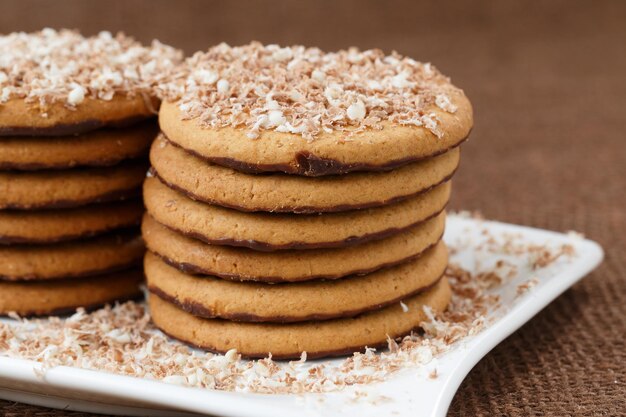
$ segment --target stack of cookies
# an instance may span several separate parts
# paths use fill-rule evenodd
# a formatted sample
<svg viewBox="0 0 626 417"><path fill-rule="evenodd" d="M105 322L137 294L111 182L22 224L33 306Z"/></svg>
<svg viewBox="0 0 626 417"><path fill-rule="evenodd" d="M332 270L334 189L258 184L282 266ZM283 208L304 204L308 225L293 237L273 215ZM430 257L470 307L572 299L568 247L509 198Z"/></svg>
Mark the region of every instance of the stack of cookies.
<svg viewBox="0 0 626 417"><path fill-rule="evenodd" d="M448 255L442 239L451 178L459 164L459 144L468 137L472 124L472 109L466 97L433 67L395 54L388 56L376 50L362 52L354 49L330 54L302 47L283 48L255 43L237 48L221 45L187 59L177 79L164 87L167 98L158 114L162 132L150 149L151 175L144 184L144 201L148 212L141 227L149 251L144 261L153 320L165 333L201 348L221 352L235 349L247 357L297 358L305 351L309 358L348 353L380 345L414 330L427 316L424 310L443 311L450 300L450 288L444 276Z"/></svg>
<svg viewBox="0 0 626 417"><path fill-rule="evenodd" d="M87 39L75 32L47 30L31 34L17 33L0 37L0 217L0 314L41 315L68 312L78 307L92 307L140 295L138 285L143 278L140 266L145 249L138 230L142 214L141 187L147 168L147 152L157 130L154 115L159 102L154 98L154 87L179 58L179 52L158 43L145 47L122 35L113 38L108 32Z"/></svg>

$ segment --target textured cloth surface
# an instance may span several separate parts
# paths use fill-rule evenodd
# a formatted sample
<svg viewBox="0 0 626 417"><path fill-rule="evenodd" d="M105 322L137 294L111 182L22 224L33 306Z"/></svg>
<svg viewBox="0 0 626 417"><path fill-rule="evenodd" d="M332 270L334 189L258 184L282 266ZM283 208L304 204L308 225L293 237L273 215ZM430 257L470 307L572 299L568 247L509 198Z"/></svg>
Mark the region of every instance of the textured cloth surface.
<svg viewBox="0 0 626 417"><path fill-rule="evenodd" d="M115 31L121 29L146 41L155 37L191 52L223 40L236 45L256 39L269 43L316 45L328 50L353 45L394 49L420 60L430 60L467 92L474 105L476 125L469 142L463 147L462 164L454 182L452 209L478 210L487 218L561 231L576 230L603 244L607 258L598 270L573 287L512 336L498 346L475 367L460 388L449 411L451 416L498 415L612 416L625 415L626 405L626 310L626 107L626 2L604 1L488 2L319 1L315 2L261 1L254 2L146 1L68 1L61 3L17 0L4 2L0 16L0 31L33 30L45 26L82 28L87 34L105 28ZM0 401L0 416L77 416L86 414L52 410Z"/></svg>

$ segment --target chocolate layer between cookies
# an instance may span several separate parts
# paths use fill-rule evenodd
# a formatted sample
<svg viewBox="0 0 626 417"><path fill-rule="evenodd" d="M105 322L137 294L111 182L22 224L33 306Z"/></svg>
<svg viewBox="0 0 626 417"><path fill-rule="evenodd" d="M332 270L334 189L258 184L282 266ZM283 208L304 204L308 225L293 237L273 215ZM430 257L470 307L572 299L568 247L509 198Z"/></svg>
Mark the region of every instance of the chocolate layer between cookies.
<svg viewBox="0 0 626 417"><path fill-rule="evenodd" d="M344 163L338 160L320 157L308 152L296 152L293 162L289 164L255 164L225 157L209 157L191 149L186 148L167 137L165 133L161 133L170 143L183 149L194 156L208 162L227 167L249 174L259 174L276 172L311 177L348 174L354 172L375 172L388 171L441 155L459 146L469 138L469 133L455 145L429 154L416 157L409 157L392 160L381 164L365 163Z"/></svg>
<svg viewBox="0 0 626 417"><path fill-rule="evenodd" d="M149 213L160 223L184 235L201 240L209 244L239 246L265 251L277 250L345 247L383 238L394 235L434 217L444 210L449 197L450 183L445 183L424 194L393 205L349 212L302 215L275 213L247 213L194 201L169 188L154 178L147 178L144 184L144 202Z"/></svg>
<svg viewBox="0 0 626 417"><path fill-rule="evenodd" d="M16 126L0 126L0 136L9 137L17 136L38 137L49 137L79 135L103 128L124 128L132 126L154 116L144 115L141 116L133 116L118 120L110 121L106 121L94 119L90 119L72 124L60 124L48 127Z"/></svg>
<svg viewBox="0 0 626 417"><path fill-rule="evenodd" d="M445 273L448 257L445 245L440 243L415 259L392 268L382 269L368 275L347 277L335 280L310 280L303 282L274 284L259 282L241 282L224 280L213 276L186 274L166 264L160 258L149 252L145 256L144 265L148 287L163 298L173 302L194 315L211 318L215 317L238 321L279 322L291 322L317 320L353 316L365 311L377 309L417 293L437 281ZM184 307L193 307L193 312Z"/></svg>
<svg viewBox="0 0 626 417"><path fill-rule="evenodd" d="M82 167L65 170L37 171L32 172L0 171L0 209L21 210L72 208L95 203L100 203L124 200L140 197L140 188L148 165L143 161L125 161L119 164L108 167Z"/></svg>
<svg viewBox="0 0 626 417"><path fill-rule="evenodd" d="M0 137L0 170L33 171L39 170L68 169L79 167L103 167L115 165L125 160L145 158L150 144L156 135L158 129L154 120L149 120L125 129L102 129L82 135L74 136L44 137Z"/></svg>
<svg viewBox="0 0 626 417"><path fill-rule="evenodd" d="M82 239L114 231L136 230L140 223L143 212L143 206L139 199L101 204L96 204L73 208L68 208L57 210L0 210L0 245L13 244L47 244Z"/></svg>
<svg viewBox="0 0 626 417"><path fill-rule="evenodd" d="M298 241L291 242L283 245L271 244L251 239L247 240L231 239L227 238L217 239L212 239L201 233L190 231L183 231L173 226L165 225L174 231L188 237L203 241L208 244L223 245L239 247L244 247L259 251L296 250L323 249L330 248L343 248L358 245L372 241L384 239L396 235L431 219L441 214L445 209L445 207L440 210L427 217L416 222L403 227L391 227L379 232L370 233L357 237L352 237L340 240L324 242L319 242L313 243Z"/></svg>
<svg viewBox="0 0 626 417"><path fill-rule="evenodd" d="M445 213L438 216L404 232L389 238L344 248L279 251L258 251L246 248L211 245L181 235L160 224L147 214L142 222L142 234L148 249L172 266L186 273L210 275L235 281L282 282L298 282L319 279L335 279L352 275L362 275L409 261L438 243L443 235L445 224Z"/></svg>
<svg viewBox="0 0 626 417"><path fill-rule="evenodd" d="M357 172L345 175L336 175L314 178L278 173L260 175L248 174L208 162L174 146L161 135L153 143L150 151L151 173L167 186L184 194L194 200L248 212L298 213L303 214L348 211L389 205L422 194L451 179L459 164L460 152L456 148L442 155L386 172Z"/></svg>
<svg viewBox="0 0 626 417"><path fill-rule="evenodd" d="M431 284L424 286L402 296L384 302L371 305L365 308L353 310L347 310L332 314L312 314L305 316L269 316L269 317L243 313L235 313L220 317L217 317L214 312L201 303L192 301L182 301L162 290L156 286L148 286L148 290L153 294L170 303L175 305L193 316L211 319L219 318L236 322L265 323L294 323L314 321L320 321L354 317L360 314L376 311L396 303L400 302L404 299L418 294L427 291L438 284L439 280L443 279L444 275L442 273L436 281Z"/></svg>

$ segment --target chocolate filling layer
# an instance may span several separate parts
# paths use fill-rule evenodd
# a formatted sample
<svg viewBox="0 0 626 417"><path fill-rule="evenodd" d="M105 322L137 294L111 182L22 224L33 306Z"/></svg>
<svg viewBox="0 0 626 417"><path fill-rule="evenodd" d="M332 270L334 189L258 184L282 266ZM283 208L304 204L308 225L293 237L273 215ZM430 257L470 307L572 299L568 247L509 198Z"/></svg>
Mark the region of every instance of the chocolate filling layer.
<svg viewBox="0 0 626 417"><path fill-rule="evenodd" d="M20 236L14 236L0 235L0 245L29 244L35 245L44 244L58 243L85 239L115 232L123 233L133 231L137 234L139 234L138 226L139 228L141 221L139 218L137 221L124 225L96 230L90 230L83 233L70 235L60 235L55 237L43 239L35 238L27 238Z"/></svg>
<svg viewBox="0 0 626 417"><path fill-rule="evenodd" d="M150 167L150 173L168 187L186 196L190 199L233 209L244 212L260 212L258 211L268 212L302 214L310 214L347 211L364 209L384 206L393 204L423 194L444 183L450 180L456 171L456 169L442 180L428 187L411 194L398 196L385 200L359 204L346 204L322 207L318 206L290 206L286 205L279 207L274 207L269 211L258 209L251 209L244 206L229 204L219 201L211 200L200 196L167 181L160 176L154 167Z"/></svg>
<svg viewBox="0 0 626 417"><path fill-rule="evenodd" d="M132 161L139 158L145 154L145 150L142 154L134 156L130 158L122 157L124 158L109 159L103 158L80 162L81 163L58 164L36 163L24 163L4 162L0 162L0 171L28 171L51 170L59 170L72 169L82 167L92 167L94 168L109 167L113 166L124 161Z"/></svg>
<svg viewBox="0 0 626 417"><path fill-rule="evenodd" d="M408 293L384 302L354 310L346 310L331 314L312 314L304 316L260 316L252 314L242 313L238 313L224 314L217 316L215 312L198 302L186 300L182 301L159 288L150 284L148 288L150 292L175 305L194 316L211 319L221 319L239 322L284 323L290 323L327 320L354 317L367 312L378 310L425 291L429 290L437 284L444 274L442 273L434 282L428 285L417 289Z"/></svg>
<svg viewBox="0 0 626 417"><path fill-rule="evenodd" d="M209 244L244 247L260 251L269 251L295 249L341 248L355 245L375 240L379 240L402 232L421 223L425 222L439 215L445 209L445 205L443 208L425 218L411 224L398 228L393 227L385 230L356 237L350 237L344 240L324 242L302 242L298 241L280 245L276 245L255 240L241 240L226 238L216 239L212 239L198 232L184 231L172 226L163 224L170 229L182 235L202 241Z"/></svg>
<svg viewBox="0 0 626 417"><path fill-rule="evenodd" d="M98 129L106 127L117 128L124 128L140 122L154 116L133 116L124 119L109 121L105 121L97 119L90 119L74 124L63 124L47 127L17 126L0 126L0 136L30 136L34 137L53 136L62 136L77 135L89 132Z"/></svg>
<svg viewBox="0 0 626 417"><path fill-rule="evenodd" d="M246 281L272 283L278 283L299 282L315 280L333 280L341 278L346 278L354 276L362 276L383 269L389 268L418 258L424 253L435 246L440 241L442 236L440 236L437 241L418 253L392 262L384 263L372 268L355 270L339 274L333 274L306 276L293 278L286 280L284 278L276 276L258 276L253 279L234 274L226 274L208 270L199 266L188 263L175 261L168 257L152 250L150 250L167 264L187 274L196 275L209 275L232 281Z"/></svg>
<svg viewBox="0 0 626 417"><path fill-rule="evenodd" d="M82 167L107 167L115 165L124 161L134 161L147 156L150 144L147 142L143 149L133 155L111 158L106 155L92 155L92 159L82 161L78 163L58 163L40 162L18 163L14 161L0 161L0 170L4 171L8 170L23 171L50 170L57 170L72 169ZM154 127L155 121L142 121L139 127L139 123L132 129L151 129L156 136L157 129ZM108 128L107 130L114 134L120 128ZM50 140L49 137L44 137L41 141ZM0 136L0 145L1 147L3 138ZM90 140L86 136L83 140ZM42 155L43 159L45 159L45 155Z"/></svg>
<svg viewBox="0 0 626 417"><path fill-rule="evenodd" d="M39 276L31 274L30 275L14 276L9 276L0 274L0 281L17 282L22 282L26 281L35 283L36 282L53 282L60 279L74 279L90 277L115 273L131 268L133 268L141 265L142 261L141 256L139 259L126 263L100 269L88 270L78 273L68 274L58 277L50 277L42 278Z"/></svg>
<svg viewBox="0 0 626 417"><path fill-rule="evenodd" d="M295 158L292 164L255 164L224 157L209 157L202 155L195 151L183 147L170 139L162 132L163 137L171 144L185 150L188 153L211 163L228 167L245 173L256 174L272 172L281 172L289 174L313 177L331 175L339 175L357 171L388 171L411 163L441 155L458 146L468 139L470 131L467 136L463 138L453 146L438 151L431 154L417 157L407 157L389 161L382 164L373 164L361 162L348 164L332 159L319 157L309 152L300 152L296 153Z"/></svg>

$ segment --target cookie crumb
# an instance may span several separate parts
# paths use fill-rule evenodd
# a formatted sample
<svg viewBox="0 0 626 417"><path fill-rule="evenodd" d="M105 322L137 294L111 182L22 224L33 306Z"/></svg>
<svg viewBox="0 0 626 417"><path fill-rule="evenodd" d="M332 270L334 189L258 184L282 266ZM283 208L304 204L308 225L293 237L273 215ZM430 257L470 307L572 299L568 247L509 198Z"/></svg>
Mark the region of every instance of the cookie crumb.
<svg viewBox="0 0 626 417"><path fill-rule="evenodd" d="M537 285L539 282L538 278L534 277L520 284L516 287L517 294L518 296L522 295Z"/></svg>

